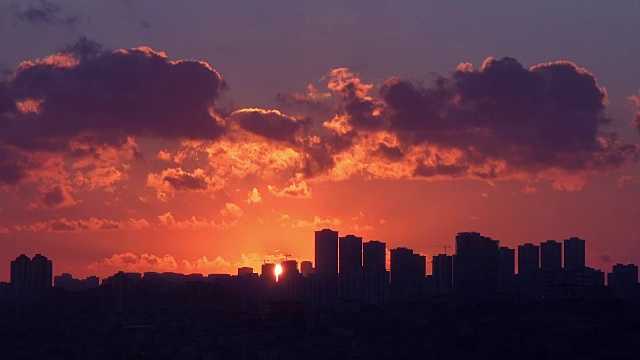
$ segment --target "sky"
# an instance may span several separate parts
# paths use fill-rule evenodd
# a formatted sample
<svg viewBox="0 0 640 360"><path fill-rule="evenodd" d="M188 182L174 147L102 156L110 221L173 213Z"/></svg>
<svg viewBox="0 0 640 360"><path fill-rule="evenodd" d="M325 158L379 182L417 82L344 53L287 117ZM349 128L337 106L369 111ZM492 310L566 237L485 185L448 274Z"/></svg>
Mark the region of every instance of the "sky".
<svg viewBox="0 0 640 360"><path fill-rule="evenodd" d="M637 1L481 1L227 1L58 1L0 1L0 281L9 279L9 262L20 254L42 254L53 260L54 276L67 271L80 278L92 275L106 277L118 271L169 271L189 273L235 273L238 267L283 260L286 253L296 260L313 260L313 231L326 228L386 242L388 248L405 246L430 257L453 245L456 232L478 231L508 247L576 236L587 240L587 265L609 272L615 263L639 262L640 142L640 46L638 42L640 5Z"/></svg>

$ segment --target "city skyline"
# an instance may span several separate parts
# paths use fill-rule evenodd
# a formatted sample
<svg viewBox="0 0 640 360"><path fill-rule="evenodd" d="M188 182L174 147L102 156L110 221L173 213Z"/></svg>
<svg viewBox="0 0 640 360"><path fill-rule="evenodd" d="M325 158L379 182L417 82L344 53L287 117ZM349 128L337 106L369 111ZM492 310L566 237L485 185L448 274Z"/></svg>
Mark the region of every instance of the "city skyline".
<svg viewBox="0 0 640 360"><path fill-rule="evenodd" d="M436 255L460 230L471 229L500 240L501 248L575 237L588 240L584 263L608 272L614 264L638 263L640 258L638 208L640 201L640 71L635 36L640 30L638 1L526 2L445 3L368 1L366 5L350 2L253 1L223 4L197 0L184 4L144 0L116 1L27 0L0 3L0 250L0 264L7 264L18 254L45 254L56 263L54 273L106 277L118 270L231 273L244 266L258 269L264 260L281 262L289 253L293 259L315 261L310 232L324 228L339 228L342 234L383 241L390 248L406 247L421 255ZM9 267L1 266L0 281L9 281ZM504 249L499 258L511 256Z"/></svg>
<svg viewBox="0 0 640 360"><path fill-rule="evenodd" d="M434 275L432 263L437 262L441 264L452 263L451 259L458 254L459 239L469 235L468 243L463 241L463 249L477 249L471 251L483 256L482 248L475 248L479 243L475 237L486 240L495 245L497 260L503 250L510 251L511 263L508 272L515 275L531 270L548 269L572 269L590 267L583 257L586 252L586 240L575 237L570 237L561 241L551 240L542 241L538 244L525 243L512 248L499 245L499 241L475 231L458 232L455 237L455 252L447 254L445 249L452 247L445 244L443 251L430 255L402 246L387 248L386 243L375 239L364 241L362 237L351 234L339 237L339 232L331 229L315 230L314 254L320 251L313 260L296 258L283 253L279 259L262 259L259 267L243 266L237 267L234 272L228 273L185 272L165 271L167 273L176 273L186 275L244 275L253 273L260 275L267 273L277 279L277 275L285 273L287 268L302 274L327 275L331 276L356 274L366 270L391 272L394 251L401 257L417 257L424 258L425 277ZM56 273L50 270L52 278L58 276L65 278L71 273L64 272ZM29 258L27 254L21 254L11 262ZM611 271L618 266L627 266L627 264L616 263L612 264ZM138 272L123 268L115 271L134 273ZM138 273L156 273L159 271L143 271ZM346 249L346 256L342 257L342 249ZM34 258L39 258L43 254L37 253ZM607 269L596 269L607 273ZM95 278L94 274L85 278ZM317 263L321 264L320 269L317 268ZM449 273L445 278L452 278ZM335 264L335 271L331 270Z"/></svg>

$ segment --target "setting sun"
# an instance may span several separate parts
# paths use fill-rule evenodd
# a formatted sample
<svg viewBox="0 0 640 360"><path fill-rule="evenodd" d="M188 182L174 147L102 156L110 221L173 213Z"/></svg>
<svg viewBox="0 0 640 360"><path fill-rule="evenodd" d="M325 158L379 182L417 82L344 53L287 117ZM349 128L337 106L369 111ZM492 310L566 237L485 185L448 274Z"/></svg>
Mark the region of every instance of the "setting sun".
<svg viewBox="0 0 640 360"><path fill-rule="evenodd" d="M275 272L276 280L277 282L279 276L282 272L282 266L280 264L276 264L274 272Z"/></svg>

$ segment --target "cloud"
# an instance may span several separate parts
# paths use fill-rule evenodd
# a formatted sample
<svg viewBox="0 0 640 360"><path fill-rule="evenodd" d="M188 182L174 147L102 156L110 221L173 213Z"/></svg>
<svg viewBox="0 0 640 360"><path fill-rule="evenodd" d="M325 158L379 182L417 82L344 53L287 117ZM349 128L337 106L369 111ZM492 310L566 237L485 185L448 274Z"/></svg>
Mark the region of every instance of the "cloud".
<svg viewBox="0 0 640 360"><path fill-rule="evenodd" d="M322 92L314 87L312 84L308 84L305 91L297 91L290 94L286 94L280 93L276 94L275 99L278 104L287 107L295 109L300 108L317 113L322 116L328 115L332 110L332 109L329 103L332 98L331 92Z"/></svg>
<svg viewBox="0 0 640 360"><path fill-rule="evenodd" d="M0 227L0 234L5 234L10 233L10 231L7 227L1 226Z"/></svg>
<svg viewBox="0 0 640 360"><path fill-rule="evenodd" d="M639 132L640 132L640 89L637 94L632 95L627 98L628 102L627 105L631 108L637 110L637 111L633 120L632 121L631 125Z"/></svg>
<svg viewBox="0 0 640 360"><path fill-rule="evenodd" d="M51 1L42 0L35 2L25 2L29 6L24 10L16 3L12 3L11 7L15 18L34 24L63 25L73 25L78 21L79 17L76 15L64 15L61 13L62 7L58 4Z"/></svg>
<svg viewBox="0 0 640 360"><path fill-rule="evenodd" d="M211 220L208 220L201 217L192 216L192 217L186 220L176 220L174 216L171 212L167 212L158 216L161 225L167 228L172 229L176 229L180 230L191 229L191 230L207 228L216 228L220 227L220 225Z"/></svg>
<svg viewBox="0 0 640 360"><path fill-rule="evenodd" d="M186 171L180 168L169 168L164 170L158 174L156 173L148 174L147 179L147 186L157 189L159 199L164 200L168 200L168 194L172 195L176 192L187 191L192 191L210 193L220 189L224 186L224 181L218 177L207 174L203 169L196 169L192 172Z"/></svg>
<svg viewBox="0 0 640 360"><path fill-rule="evenodd" d="M110 258L105 258L89 265L89 269L108 268L116 271L137 272L157 271L162 272L176 270L178 266L173 256L167 254L163 256L159 256L145 253L139 255L129 252L124 253L114 254Z"/></svg>
<svg viewBox="0 0 640 360"><path fill-rule="evenodd" d="M224 208L220 212L223 218L222 223L222 227L228 227L237 226L244 215L244 213L241 208L237 205L233 203L226 203Z"/></svg>
<svg viewBox="0 0 640 360"><path fill-rule="evenodd" d="M603 263L608 264L612 263L613 261L612 257L608 255L602 255L598 257Z"/></svg>
<svg viewBox="0 0 640 360"><path fill-rule="evenodd" d="M158 216L159 224L166 228L176 230L194 230L210 228L217 229L223 229L239 225L240 220L244 215L244 214L241 208L235 204L231 203L226 203L224 208L219 211L220 216L219 221L193 216L184 220L177 220L170 211Z"/></svg>
<svg viewBox="0 0 640 360"><path fill-rule="evenodd" d="M18 225L14 227L18 231L29 231L34 232L38 231L57 232L82 232L108 230L138 230L152 227L146 219L135 219L131 218L127 220L121 221L91 217L87 219L71 220L66 218L33 223L28 225Z"/></svg>
<svg viewBox="0 0 640 360"><path fill-rule="evenodd" d="M52 189L46 192L43 198L43 202L46 206L51 208L68 206L73 205L76 203L67 190L59 186L57 186Z"/></svg>
<svg viewBox="0 0 640 360"><path fill-rule="evenodd" d="M171 61L165 54L146 47L141 47L128 50L107 51L101 50L101 46L84 38L64 51L39 60L22 62L4 86L15 102L30 100L40 103L38 113L24 114L16 110L3 113L4 130L0 136L0 141L24 149L64 150L69 140L83 136L89 139L111 143L130 136L142 136L169 139L213 139L222 135L224 128L215 114L214 103L226 85L221 76L205 62L190 60Z"/></svg>
<svg viewBox="0 0 640 360"><path fill-rule="evenodd" d="M311 220L291 218L288 214L280 214L278 221L283 225L287 225L291 226L295 228L307 228L316 230L322 228L335 228L341 226L341 221L336 218L326 218L324 219L319 216L314 216Z"/></svg>
<svg viewBox="0 0 640 360"><path fill-rule="evenodd" d="M0 185L16 185L21 180L26 177L26 169L28 166L28 157L13 149L0 147Z"/></svg>
<svg viewBox="0 0 640 360"><path fill-rule="evenodd" d="M309 188L301 173L297 173L290 181L292 183L286 187L282 189L278 189L277 187L270 185L268 187L269 192L278 197L306 198L310 198L312 195L311 188Z"/></svg>
<svg viewBox="0 0 640 360"><path fill-rule="evenodd" d="M228 119L235 122L243 129L250 132L271 140L295 143L297 137L304 135L309 124L308 119L301 119L283 114L277 110L249 109L241 109L233 112Z"/></svg>
<svg viewBox="0 0 640 360"><path fill-rule="evenodd" d="M246 199L247 204L251 204L262 203L263 201L262 197L257 188L253 188L253 190L248 193L247 196L247 201Z"/></svg>
<svg viewBox="0 0 640 360"><path fill-rule="evenodd" d="M194 261L183 260L183 264L185 268L189 271L198 271L206 274L218 272L223 272L227 273L231 270L231 263L220 256L210 260L205 256L204 256Z"/></svg>
<svg viewBox="0 0 640 360"><path fill-rule="evenodd" d="M343 68L333 70L328 76L328 87L341 102L333 119L323 125L334 134L329 149L335 165L329 169L329 178L344 179L356 175L377 178L421 178L435 180L458 178L472 178L484 180L542 178L556 180L556 176L575 178L593 172L602 172L617 168L638 158L638 146L620 141L614 134L604 131L604 127L612 121L604 112L608 103L606 91L588 71L570 62L562 61L540 64L526 69L517 60L510 58L496 59L488 58L479 69L465 63L448 76L439 76L430 86L400 78L390 78L379 86L364 83L355 73ZM555 186L559 189L575 189L577 186ZM630 103L640 103L631 96Z"/></svg>

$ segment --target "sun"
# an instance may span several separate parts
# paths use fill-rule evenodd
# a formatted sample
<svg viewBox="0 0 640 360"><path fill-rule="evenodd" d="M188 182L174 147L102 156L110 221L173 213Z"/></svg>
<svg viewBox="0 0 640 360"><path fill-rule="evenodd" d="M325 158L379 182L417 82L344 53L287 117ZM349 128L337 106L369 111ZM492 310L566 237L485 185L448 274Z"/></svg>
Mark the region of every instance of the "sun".
<svg viewBox="0 0 640 360"><path fill-rule="evenodd" d="M282 266L280 264L276 264L274 272L275 272L276 280L277 282L279 276L282 272Z"/></svg>

